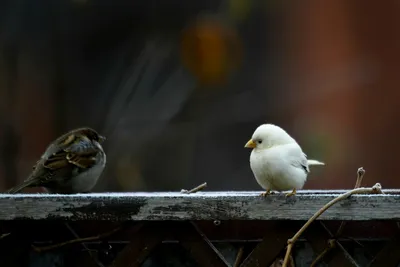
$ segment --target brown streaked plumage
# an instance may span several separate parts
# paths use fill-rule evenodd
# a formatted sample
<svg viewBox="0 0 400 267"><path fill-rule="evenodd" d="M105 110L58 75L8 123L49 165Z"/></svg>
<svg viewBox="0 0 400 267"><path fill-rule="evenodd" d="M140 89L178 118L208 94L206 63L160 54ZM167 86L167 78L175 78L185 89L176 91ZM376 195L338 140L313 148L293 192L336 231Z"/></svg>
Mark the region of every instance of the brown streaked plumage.
<svg viewBox="0 0 400 267"><path fill-rule="evenodd" d="M71 131L58 138L48 146L45 152L33 167L33 170L29 177L21 184L9 190L8 193L17 193L27 187L45 187L49 192L65 194L90 192L94 187L106 164L106 156L101 145L105 138L92 129L87 127L83 127Z"/></svg>

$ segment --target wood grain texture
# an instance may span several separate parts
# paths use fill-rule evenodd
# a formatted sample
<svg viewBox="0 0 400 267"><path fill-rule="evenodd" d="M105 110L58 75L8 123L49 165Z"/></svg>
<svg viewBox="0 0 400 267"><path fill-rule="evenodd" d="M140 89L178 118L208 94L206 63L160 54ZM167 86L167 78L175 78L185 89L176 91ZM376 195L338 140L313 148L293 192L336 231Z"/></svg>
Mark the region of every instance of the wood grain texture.
<svg viewBox="0 0 400 267"><path fill-rule="evenodd" d="M72 220L110 220L115 221L138 220L271 220L307 220L320 208L343 191L300 191L296 196L287 198L282 194L277 194L262 198L259 192L201 192L193 194L169 193L112 193L63 195L41 194L18 194L12 195L0 194L0 220L13 220L17 219L30 220L51 220L55 219ZM400 211L397 206L400 201L400 191L386 191L385 195L355 195L333 206L319 218L323 220L375 220L400 219Z"/></svg>

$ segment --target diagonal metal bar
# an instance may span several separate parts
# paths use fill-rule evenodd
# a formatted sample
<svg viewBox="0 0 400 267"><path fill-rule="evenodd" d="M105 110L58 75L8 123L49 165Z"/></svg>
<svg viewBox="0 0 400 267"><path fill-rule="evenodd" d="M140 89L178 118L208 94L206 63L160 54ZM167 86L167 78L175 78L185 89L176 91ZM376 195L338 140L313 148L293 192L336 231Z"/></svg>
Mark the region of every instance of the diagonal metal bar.
<svg viewBox="0 0 400 267"><path fill-rule="evenodd" d="M185 222L183 223L178 223L174 224L173 230L176 237L179 241L182 246L189 252L192 257L200 266L207 267L227 267L231 265L226 261L224 257L215 247L205 235L198 227L194 222Z"/></svg>
<svg viewBox="0 0 400 267"><path fill-rule="evenodd" d="M289 238L294 235L295 231L287 227L273 227L276 229L269 229L262 240L247 257L239 267L247 267L270 266L274 262L276 258L279 254L285 247Z"/></svg>
<svg viewBox="0 0 400 267"><path fill-rule="evenodd" d="M329 264L329 266L346 266L350 267L355 266L348 261L344 254L339 252L336 248L338 244L334 238L332 238L332 234L328 228L321 222L314 222L305 233L306 238L310 244L316 255L313 262L312 266L319 266L314 264L322 261Z"/></svg>
<svg viewBox="0 0 400 267"><path fill-rule="evenodd" d="M394 239L390 241L384 246L382 250L378 252L378 253L371 262L370 261L369 267L392 266L397 266L400 262L400 253L395 253L399 251L400 251L400 237L398 234Z"/></svg>
<svg viewBox="0 0 400 267"><path fill-rule="evenodd" d="M355 260L350 254L336 238L327 226L321 221L320 220L320 224L325 231L329 236L330 238L335 240L336 247L339 247L343 254L338 253L337 254L335 250L332 254L333 257L331 258L330 263L333 266L352 266L359 267L358 263Z"/></svg>
<svg viewBox="0 0 400 267"><path fill-rule="evenodd" d="M355 260L343 246L338 240L334 241L336 242L336 246L339 247L345 257L349 262L351 265L356 267L360 267L360 266Z"/></svg>
<svg viewBox="0 0 400 267"><path fill-rule="evenodd" d="M147 224L142 224L138 226L138 230L132 233L132 238L129 244L120 252L118 254L116 258L113 262L110 267L139 267L146 259L155 248L159 244L161 243L164 237L163 227L161 227L159 223L148 222Z"/></svg>

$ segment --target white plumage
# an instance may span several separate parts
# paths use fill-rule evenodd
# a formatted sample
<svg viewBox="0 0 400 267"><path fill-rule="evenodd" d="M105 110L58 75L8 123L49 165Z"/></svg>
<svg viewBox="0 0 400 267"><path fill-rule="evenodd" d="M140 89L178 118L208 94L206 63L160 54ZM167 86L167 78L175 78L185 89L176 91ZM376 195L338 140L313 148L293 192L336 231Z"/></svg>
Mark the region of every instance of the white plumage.
<svg viewBox="0 0 400 267"><path fill-rule="evenodd" d="M263 195L270 194L271 190L281 191L294 190L286 196L295 194L297 189L303 188L309 172L309 165L325 165L324 163L316 160L308 160L306 154L304 154L301 148L293 138L283 129L273 124L263 124L256 129L251 139L246 143L245 147L252 148L250 159L250 166L255 177L260 186L267 191Z"/></svg>

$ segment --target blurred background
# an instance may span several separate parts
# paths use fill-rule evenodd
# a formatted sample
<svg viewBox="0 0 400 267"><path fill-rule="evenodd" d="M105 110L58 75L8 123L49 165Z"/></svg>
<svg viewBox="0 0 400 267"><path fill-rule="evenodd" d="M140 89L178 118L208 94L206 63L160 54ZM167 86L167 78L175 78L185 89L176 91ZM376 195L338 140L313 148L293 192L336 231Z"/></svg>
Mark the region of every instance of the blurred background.
<svg viewBox="0 0 400 267"><path fill-rule="evenodd" d="M2 0L0 4L0 189L4 190L22 181L50 142L63 133L79 126L90 126L106 136L105 149L108 155L108 165L94 191L178 191L182 188L189 189L203 182L208 182L208 190L260 190L249 168L249 150L243 147L258 125L267 122L282 126L299 142L308 156L326 162L327 166L313 168L304 189L337 189L354 187L357 167L363 166L367 172L363 185L381 182L384 188L400 187L397 175L400 127L397 123L399 112L400 61L399 2L392 0L382 3L340 0L267 1L247 0L164 1L148 0L59 0ZM27 189L33 193L41 189Z"/></svg>

